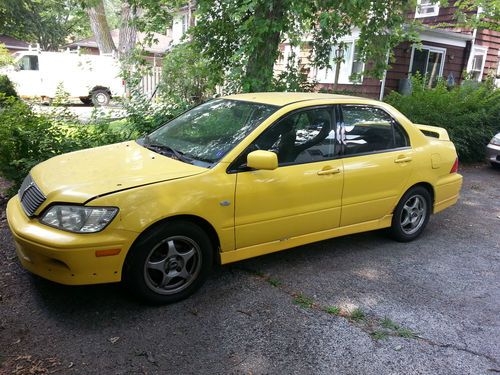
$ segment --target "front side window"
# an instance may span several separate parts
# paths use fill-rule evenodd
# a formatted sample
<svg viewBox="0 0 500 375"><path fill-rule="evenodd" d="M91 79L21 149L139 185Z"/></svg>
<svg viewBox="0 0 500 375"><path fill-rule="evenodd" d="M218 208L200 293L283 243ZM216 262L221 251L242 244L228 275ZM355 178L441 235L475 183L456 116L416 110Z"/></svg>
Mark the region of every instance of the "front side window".
<svg viewBox="0 0 500 375"><path fill-rule="evenodd" d="M439 13L439 1L433 0L418 0L415 15L416 18L421 18L426 17L437 16Z"/></svg>
<svg viewBox="0 0 500 375"><path fill-rule="evenodd" d="M39 70L38 61L38 56L30 55L24 55L19 61L19 69L22 70Z"/></svg>
<svg viewBox="0 0 500 375"><path fill-rule="evenodd" d="M342 106L343 123L342 126L342 142L344 145L344 154L349 155L362 154L404 147L408 146L408 138L403 128L394 121L392 117L384 111L378 108L366 106L348 105Z"/></svg>
<svg viewBox="0 0 500 375"><path fill-rule="evenodd" d="M162 150L183 161L190 161L194 164L208 166L218 161L238 144L269 116L276 111L278 107L264 104L224 99L216 99L196 107L176 118L147 136L143 142L144 146L154 149Z"/></svg>
<svg viewBox="0 0 500 375"><path fill-rule="evenodd" d="M261 134L248 149L246 153L260 149L275 152L278 156L279 165L297 164L328 160L336 156L338 152L335 136L335 130L331 107L323 107L312 109L299 111L284 117Z"/></svg>
<svg viewBox="0 0 500 375"><path fill-rule="evenodd" d="M420 50L414 47L410 67L410 72L414 76L417 72L424 77L426 84L430 87L435 86L438 78L442 76L446 50L427 46L423 46Z"/></svg>

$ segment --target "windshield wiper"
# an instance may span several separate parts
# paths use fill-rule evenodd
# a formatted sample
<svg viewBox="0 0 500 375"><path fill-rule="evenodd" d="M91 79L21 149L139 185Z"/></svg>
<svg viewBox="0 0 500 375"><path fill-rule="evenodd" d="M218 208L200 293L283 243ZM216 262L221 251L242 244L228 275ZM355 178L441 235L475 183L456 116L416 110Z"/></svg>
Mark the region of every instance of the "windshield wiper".
<svg viewBox="0 0 500 375"><path fill-rule="evenodd" d="M151 141L147 134L144 138L143 146L147 148L166 156L174 156L178 160L188 163L192 164L193 159L183 155L181 152L167 145L157 143ZM168 155L165 154L168 153Z"/></svg>

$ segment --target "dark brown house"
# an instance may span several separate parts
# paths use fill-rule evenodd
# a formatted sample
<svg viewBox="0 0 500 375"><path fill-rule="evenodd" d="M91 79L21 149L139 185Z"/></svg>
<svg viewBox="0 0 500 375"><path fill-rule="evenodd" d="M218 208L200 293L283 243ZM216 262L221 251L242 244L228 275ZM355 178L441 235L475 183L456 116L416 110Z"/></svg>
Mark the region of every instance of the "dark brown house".
<svg viewBox="0 0 500 375"><path fill-rule="evenodd" d="M10 53L14 53L20 51L25 51L29 50L29 43L23 41L6 35L0 35L0 44L4 44L7 49Z"/></svg>
<svg viewBox="0 0 500 375"><path fill-rule="evenodd" d="M348 44L344 54L344 63L341 64L338 85L338 89L357 95L381 99L385 95L393 90L405 90L409 77L417 72L425 76L429 85L433 85L440 76L450 84L459 84L465 77L472 80L483 81L489 76L496 76L496 81L500 88L500 32L481 29L465 29L456 27L454 0L450 1L449 6L443 7L431 0L419 0L415 11L408 14L409 19L419 19L424 26L420 33L422 47L418 48L410 43L403 43L394 49L394 61L382 80L365 77L358 81L353 81L351 77L355 73L362 74L365 66L357 57L355 41L359 38L359 31L353 30L351 35L342 40ZM309 78L317 82L317 89L333 89L335 68L327 70L310 69ZM283 70L290 54L294 52L297 57L299 64L307 65L309 53L285 44L281 46L281 57L276 66L277 71Z"/></svg>

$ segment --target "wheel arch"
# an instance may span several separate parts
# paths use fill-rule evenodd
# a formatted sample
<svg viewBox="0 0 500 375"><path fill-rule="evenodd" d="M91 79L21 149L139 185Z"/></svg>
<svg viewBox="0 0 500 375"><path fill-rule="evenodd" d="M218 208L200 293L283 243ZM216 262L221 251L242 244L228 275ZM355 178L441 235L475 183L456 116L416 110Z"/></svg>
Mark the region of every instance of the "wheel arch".
<svg viewBox="0 0 500 375"><path fill-rule="evenodd" d="M187 221L199 226L208 236L213 247L214 262L217 264L220 264L220 241L219 236L213 225L203 218L195 215L184 214L164 218L151 224L145 229L141 232L131 245L123 265L124 268L129 254L130 253L130 249L134 247L138 242L151 233L157 228L161 226L166 225L171 222L178 221Z"/></svg>
<svg viewBox="0 0 500 375"><path fill-rule="evenodd" d="M110 98L112 97L111 91L110 88L109 88L105 86L95 85L89 92L89 96L91 96L92 95L94 91L100 90L104 90L105 91L109 94Z"/></svg>
<svg viewBox="0 0 500 375"><path fill-rule="evenodd" d="M431 202L432 212L433 210L435 199L435 191L433 185L430 183L425 181L421 181L421 182L416 183L408 187L399 198L394 209L395 210L397 205L401 199L407 192L416 187L420 186L426 189L429 193L431 197Z"/></svg>

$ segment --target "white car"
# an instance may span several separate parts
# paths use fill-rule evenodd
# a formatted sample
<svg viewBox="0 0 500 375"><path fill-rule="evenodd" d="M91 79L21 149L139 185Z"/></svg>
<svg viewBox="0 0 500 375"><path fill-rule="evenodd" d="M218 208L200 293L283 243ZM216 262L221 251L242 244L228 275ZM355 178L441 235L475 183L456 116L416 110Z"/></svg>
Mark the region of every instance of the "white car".
<svg viewBox="0 0 500 375"><path fill-rule="evenodd" d="M489 144L488 144L486 148L487 158L491 165L495 167L500 167L500 133L497 133L491 140Z"/></svg>

